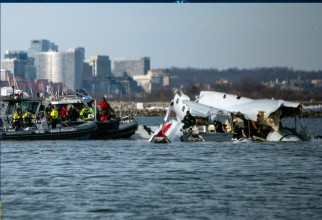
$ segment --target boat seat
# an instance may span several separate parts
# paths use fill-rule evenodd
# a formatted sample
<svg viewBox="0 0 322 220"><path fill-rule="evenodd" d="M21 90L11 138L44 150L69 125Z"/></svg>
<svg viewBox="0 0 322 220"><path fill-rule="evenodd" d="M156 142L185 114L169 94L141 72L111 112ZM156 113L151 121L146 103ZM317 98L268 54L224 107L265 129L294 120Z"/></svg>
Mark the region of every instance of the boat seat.
<svg viewBox="0 0 322 220"><path fill-rule="evenodd" d="M216 132L215 127L215 126L211 124L211 125L208 126L208 132Z"/></svg>

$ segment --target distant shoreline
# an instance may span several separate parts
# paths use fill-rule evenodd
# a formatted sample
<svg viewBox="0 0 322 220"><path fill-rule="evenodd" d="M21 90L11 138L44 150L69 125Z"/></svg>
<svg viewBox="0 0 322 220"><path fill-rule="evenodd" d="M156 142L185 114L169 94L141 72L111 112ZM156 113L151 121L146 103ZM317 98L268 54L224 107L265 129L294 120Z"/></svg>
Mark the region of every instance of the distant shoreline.
<svg viewBox="0 0 322 220"><path fill-rule="evenodd" d="M122 102L124 101L119 102L111 101L110 103L112 108L113 108L117 116L121 116L121 117L125 116L140 117L164 117L166 114L167 109L169 105L169 102L142 102L142 107L144 108L140 109L137 108L138 102ZM322 118L322 107L322 103L311 103L305 102L307 103L303 103L306 108L309 106L321 106L317 111L315 111L308 109L304 110L303 113L302 117L305 118Z"/></svg>

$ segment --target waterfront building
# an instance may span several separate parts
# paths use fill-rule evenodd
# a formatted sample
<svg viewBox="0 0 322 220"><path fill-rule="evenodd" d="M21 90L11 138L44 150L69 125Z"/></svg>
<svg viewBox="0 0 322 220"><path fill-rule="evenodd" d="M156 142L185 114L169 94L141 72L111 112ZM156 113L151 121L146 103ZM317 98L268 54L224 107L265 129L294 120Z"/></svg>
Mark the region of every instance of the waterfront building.
<svg viewBox="0 0 322 220"><path fill-rule="evenodd" d="M98 96L105 96L110 98L118 96L122 90L122 95L126 93L123 88L123 85L117 81L111 72L110 63L108 56L95 55L97 56L92 56L84 62L83 69L83 86L90 94Z"/></svg>
<svg viewBox="0 0 322 220"><path fill-rule="evenodd" d="M116 58L114 61L114 73L115 75L122 76L123 74L127 74L129 76L133 78L133 76L138 75L146 75L148 71L149 69L150 71L150 58L148 57L133 57L129 58Z"/></svg>
<svg viewBox="0 0 322 220"><path fill-rule="evenodd" d="M84 52L84 48L72 48L62 52L56 52L52 51L48 52L37 53L35 57L36 75L36 79L47 79L51 82L56 83L63 83L65 89L70 89L74 90L82 88L83 70Z"/></svg>
<svg viewBox="0 0 322 220"><path fill-rule="evenodd" d="M147 74L145 75L139 75L133 76L133 78L137 83L137 84L143 88L146 93L150 93L154 90L155 90L164 86L169 86L169 75L162 71L158 70L149 70Z"/></svg>

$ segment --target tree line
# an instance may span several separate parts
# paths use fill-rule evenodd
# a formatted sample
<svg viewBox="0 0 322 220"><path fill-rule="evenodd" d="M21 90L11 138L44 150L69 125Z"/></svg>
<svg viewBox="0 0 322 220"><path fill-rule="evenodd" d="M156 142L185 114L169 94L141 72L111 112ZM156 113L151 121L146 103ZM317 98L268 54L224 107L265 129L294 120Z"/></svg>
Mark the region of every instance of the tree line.
<svg viewBox="0 0 322 220"><path fill-rule="evenodd" d="M210 69L184 68L173 68L163 70L170 75L170 85L153 91L145 96L144 98L139 98L139 101L170 101L174 96L174 91L180 89L192 99L199 95L200 91L205 90L222 92L236 94L247 97L257 99L267 98L270 99L281 99L290 101L309 102L322 102L322 87L316 87L303 90L299 90L283 89L279 87L270 88L262 84L262 82L275 81L277 78L281 83L281 81L293 79L309 80L322 79L322 71L309 71L295 70L284 67L244 69L232 68L224 70ZM230 83L222 84L218 84L217 80L226 79ZM133 96L132 100L136 98Z"/></svg>

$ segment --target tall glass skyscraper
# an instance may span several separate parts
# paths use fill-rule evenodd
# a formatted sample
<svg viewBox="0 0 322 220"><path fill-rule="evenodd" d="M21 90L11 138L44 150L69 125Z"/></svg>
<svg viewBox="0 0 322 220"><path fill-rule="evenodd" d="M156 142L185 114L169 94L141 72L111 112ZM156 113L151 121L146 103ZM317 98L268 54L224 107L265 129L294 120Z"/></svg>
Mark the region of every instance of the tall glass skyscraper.
<svg viewBox="0 0 322 220"><path fill-rule="evenodd" d="M38 79L47 79L55 83L63 83L65 89L70 89L74 90L82 88L83 69L84 53L84 48L73 48L68 50L65 52L48 52L38 53L35 55L36 77Z"/></svg>
<svg viewBox="0 0 322 220"><path fill-rule="evenodd" d="M53 43L48 40L42 39L44 40L31 40L31 44L29 49L28 52L28 57L31 58L35 58L35 55L38 53L43 52L54 51L58 51L58 47L57 45Z"/></svg>

